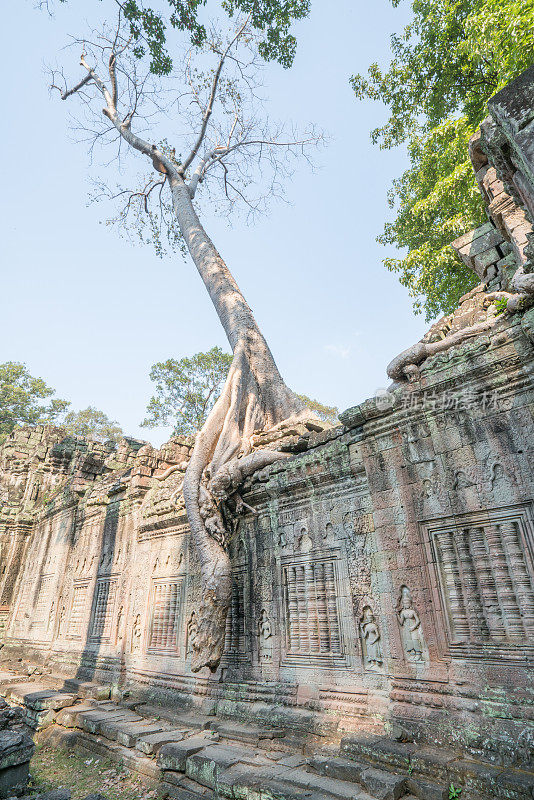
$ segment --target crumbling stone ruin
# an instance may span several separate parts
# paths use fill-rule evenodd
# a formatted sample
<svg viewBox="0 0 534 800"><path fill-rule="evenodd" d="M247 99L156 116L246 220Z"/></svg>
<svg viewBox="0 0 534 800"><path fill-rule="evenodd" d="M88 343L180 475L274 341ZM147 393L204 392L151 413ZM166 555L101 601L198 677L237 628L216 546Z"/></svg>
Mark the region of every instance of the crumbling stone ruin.
<svg viewBox="0 0 534 800"><path fill-rule="evenodd" d="M20 794L27 785L29 774L29 763L34 750L34 744L32 740L27 734L22 723L23 714L21 709L16 707L12 708L5 700L0 700L0 798L15 794Z"/></svg>
<svg viewBox="0 0 534 800"><path fill-rule="evenodd" d="M190 671L200 589L197 558L190 542L181 489L192 441L176 436L160 449L129 438L116 448L67 436L54 427L18 428L0 449L0 599L4 637L0 694L24 710L25 720L43 740L113 755L175 797L280 798L448 798L459 787L462 800L532 798L534 614L533 523L534 460L532 363L534 336L532 224L534 217L534 67L490 101L490 116L470 145L471 158L488 210L488 223L452 243L463 260L482 280L453 314L437 322L420 342L395 359L387 370L394 382L389 390L341 414L341 427L317 432L302 423L285 432L284 449L292 455L250 475L242 486L244 507L232 539L233 592L223 660L216 673ZM35 704L40 691L51 700Z"/></svg>

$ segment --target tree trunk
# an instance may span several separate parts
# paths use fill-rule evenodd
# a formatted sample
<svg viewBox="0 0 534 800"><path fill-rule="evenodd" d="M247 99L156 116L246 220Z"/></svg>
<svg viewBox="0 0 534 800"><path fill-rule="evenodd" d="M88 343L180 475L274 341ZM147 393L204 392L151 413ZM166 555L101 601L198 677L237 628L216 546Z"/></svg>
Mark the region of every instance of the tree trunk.
<svg viewBox="0 0 534 800"><path fill-rule="evenodd" d="M202 590L198 632L193 642L192 670L197 671L204 666L216 670L223 652L226 622L231 596L231 567L227 547L227 534L220 504L225 498L223 487L228 487L228 495L236 488L224 469L238 457L243 465L251 450L250 438L255 431L268 429L287 419L300 415L309 416L304 405L284 383L268 346L258 327L251 311L227 267L203 228L194 209L188 187L180 176L170 175L169 179L177 221L192 258L202 278L217 312L233 351L233 359L223 391L199 434L184 478L183 493L192 534L200 562ZM284 456L270 451L249 460L249 470L255 469Z"/></svg>
<svg viewBox="0 0 534 800"><path fill-rule="evenodd" d="M197 437L183 483L183 493L192 534L200 562L202 590L197 634L192 642L192 670L197 671L204 666L216 670L223 652L226 620L231 596L231 567L227 550L227 538L222 503L235 492L244 476L285 455L271 451L252 452L251 437L255 431L270 429L286 419L312 416L300 399L284 384L270 351L238 286L200 223L192 203L192 195L173 159L132 131L130 118L121 119L117 111L115 56L108 61L112 88L111 92L82 54L81 63L105 100L104 113L128 145L150 159L155 169L167 176L172 193L173 205L179 227L195 264L205 284L233 350L233 360L221 395ZM65 100L89 82L85 78L76 87L61 94ZM212 88L212 100L215 92L227 49L222 57ZM205 116L202 133L192 152L194 157L200 146L209 116Z"/></svg>

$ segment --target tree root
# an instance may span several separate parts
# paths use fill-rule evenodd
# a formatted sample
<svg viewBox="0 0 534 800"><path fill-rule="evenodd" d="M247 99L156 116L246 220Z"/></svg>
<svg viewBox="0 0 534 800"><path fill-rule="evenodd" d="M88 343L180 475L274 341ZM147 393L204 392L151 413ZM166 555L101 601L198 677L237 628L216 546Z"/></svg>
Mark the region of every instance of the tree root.
<svg viewBox="0 0 534 800"><path fill-rule="evenodd" d="M413 380L418 376L418 366L429 357L449 349L476 335L492 328L499 318L491 317L486 320L460 330L436 342L428 342L420 341L404 351L391 361L387 368L387 375L394 380L400 381Z"/></svg>
<svg viewBox="0 0 534 800"><path fill-rule="evenodd" d="M259 450L252 452L251 437L258 431L273 428L286 419L310 417L303 403L284 384L277 371L273 375L272 362L267 364L264 372L244 343L235 347L233 361L223 390L196 440L184 478L183 493L192 535L200 563L201 583L201 597L198 612L198 631L191 642L191 670L196 672L206 666L215 671L223 654L227 615L231 600L232 578L228 546L233 526L225 522L242 508L237 490L246 478L253 472L288 456L275 450ZM236 503L233 512L227 504L233 497Z"/></svg>

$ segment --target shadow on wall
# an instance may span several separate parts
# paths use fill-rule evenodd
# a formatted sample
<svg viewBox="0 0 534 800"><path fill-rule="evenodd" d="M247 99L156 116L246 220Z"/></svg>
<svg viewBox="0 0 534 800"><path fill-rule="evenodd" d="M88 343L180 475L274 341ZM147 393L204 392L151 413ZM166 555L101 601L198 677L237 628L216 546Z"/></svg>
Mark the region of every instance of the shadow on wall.
<svg viewBox="0 0 534 800"><path fill-rule="evenodd" d="M107 506L100 546L98 567L91 600L89 622L85 634L85 642L76 673L76 680L93 680L96 673L102 644L109 642L113 634L112 625L118 585L117 577L113 573L113 567L116 559L117 537L119 518L119 502L111 502ZM123 659L119 660L122 668Z"/></svg>

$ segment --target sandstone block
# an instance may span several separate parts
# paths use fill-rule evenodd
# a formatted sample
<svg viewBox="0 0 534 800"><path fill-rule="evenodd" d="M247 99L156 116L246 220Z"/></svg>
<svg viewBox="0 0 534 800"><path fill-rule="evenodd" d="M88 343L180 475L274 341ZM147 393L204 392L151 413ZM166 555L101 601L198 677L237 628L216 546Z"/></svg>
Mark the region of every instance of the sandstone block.
<svg viewBox="0 0 534 800"><path fill-rule="evenodd" d="M475 256L473 260L474 260L475 269L479 275L487 267L492 264L496 263L500 260L501 256L499 252L493 247Z"/></svg>
<svg viewBox="0 0 534 800"><path fill-rule="evenodd" d="M307 759L308 766L322 775L330 777L334 779L354 782L359 783L363 770L368 766L359 762L348 759L319 756L315 756Z"/></svg>
<svg viewBox="0 0 534 800"><path fill-rule="evenodd" d="M239 741L254 743L258 742L262 739L271 739L280 738L285 735L285 731L280 728L275 728L263 727L225 720L217 720L210 724L210 729L218 732L221 737L227 738Z"/></svg>
<svg viewBox="0 0 534 800"><path fill-rule="evenodd" d="M82 713L94 710L94 707L86 703L63 708L59 711L56 717L56 721L58 724L68 728L79 727L77 720L77 716Z"/></svg>
<svg viewBox="0 0 534 800"><path fill-rule="evenodd" d="M171 742L180 741L185 737L186 729L172 729L158 733L150 734L140 736L136 743L136 749L148 755L152 755L156 754L162 746Z"/></svg>
<svg viewBox="0 0 534 800"><path fill-rule="evenodd" d="M363 787L377 800L398 800L405 794L405 780L397 775L373 768L370 768L363 771L361 775L361 782Z"/></svg>
<svg viewBox="0 0 534 800"><path fill-rule="evenodd" d="M173 770L181 772L185 772L187 759L207 746L207 740L203 737L192 737L181 741L175 741L165 744L160 748L157 759L158 765L165 770Z"/></svg>
<svg viewBox="0 0 534 800"><path fill-rule="evenodd" d="M496 791L496 796L505 798L511 796L515 798L529 798L534 797L534 776L532 772L525 772L517 770L504 770L496 779L493 785Z"/></svg>
<svg viewBox="0 0 534 800"><path fill-rule="evenodd" d="M50 691L42 691L29 693L24 696L24 702L26 706L37 711L48 710L59 710L65 707L70 706L76 701L76 695Z"/></svg>
<svg viewBox="0 0 534 800"><path fill-rule="evenodd" d="M29 761L0 770L0 798L12 798L13 795L18 796L22 793L28 784L29 774Z"/></svg>
<svg viewBox="0 0 534 800"><path fill-rule="evenodd" d="M188 757L186 763L186 775L200 784L209 788L216 789L217 777L221 772L246 758L250 756L249 751L244 751L240 753L239 749L223 745L213 745L207 747Z"/></svg>
<svg viewBox="0 0 534 800"><path fill-rule="evenodd" d="M448 787L428 782L422 779L409 776L406 780L406 786L409 792L422 800L448 800L449 794Z"/></svg>
<svg viewBox="0 0 534 800"><path fill-rule="evenodd" d="M116 712L90 711L92 712L82 713L76 718L81 729L93 734L98 734L102 725L108 722L127 718L127 713Z"/></svg>
<svg viewBox="0 0 534 800"><path fill-rule="evenodd" d="M31 739L24 734L13 731L6 730L0 732L0 770L4 770L10 767L18 765L29 761L33 753L34 745Z"/></svg>
<svg viewBox="0 0 534 800"><path fill-rule="evenodd" d="M417 774L435 779L448 785L449 778L451 773L451 768L458 756L458 753L442 748L427 747L429 748L418 748L412 755L410 759L410 764L415 775Z"/></svg>
<svg viewBox="0 0 534 800"><path fill-rule="evenodd" d="M120 745L131 748L131 747L135 747L137 741L142 735L160 733L163 729L161 725L155 724L152 725L140 723L125 723L117 725L116 739Z"/></svg>

